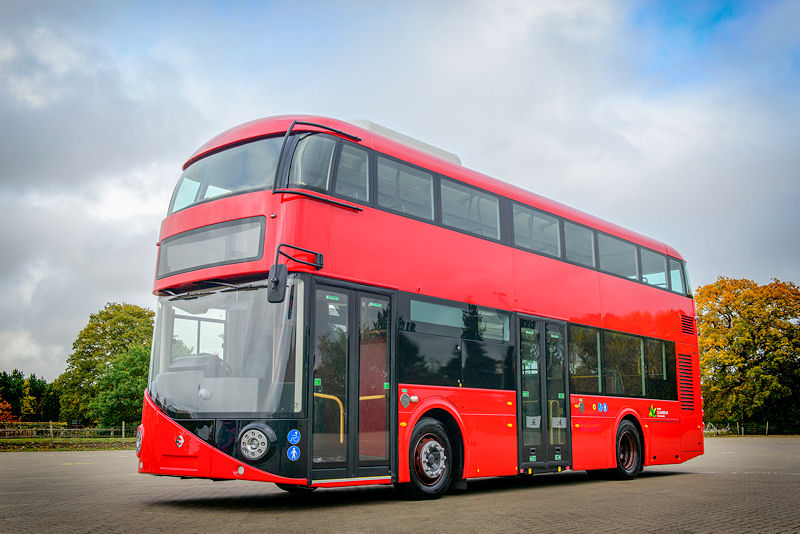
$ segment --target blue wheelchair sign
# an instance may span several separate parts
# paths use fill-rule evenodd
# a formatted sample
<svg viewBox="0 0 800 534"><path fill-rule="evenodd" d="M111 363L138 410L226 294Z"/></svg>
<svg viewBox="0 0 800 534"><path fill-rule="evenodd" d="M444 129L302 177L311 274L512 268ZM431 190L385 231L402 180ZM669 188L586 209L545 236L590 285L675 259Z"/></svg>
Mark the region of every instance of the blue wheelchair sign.
<svg viewBox="0 0 800 534"><path fill-rule="evenodd" d="M289 442L290 443L294 445L298 444L301 438L301 434L298 429L294 429L288 432L287 438Z"/></svg>

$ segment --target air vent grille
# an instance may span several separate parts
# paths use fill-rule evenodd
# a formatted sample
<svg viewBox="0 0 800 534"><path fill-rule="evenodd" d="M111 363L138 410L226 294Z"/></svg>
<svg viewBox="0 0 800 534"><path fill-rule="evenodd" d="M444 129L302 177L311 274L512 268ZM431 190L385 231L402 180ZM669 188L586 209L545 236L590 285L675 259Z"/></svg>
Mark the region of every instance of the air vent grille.
<svg viewBox="0 0 800 534"><path fill-rule="evenodd" d="M678 355L679 389L679 397L681 404L681 409L691 411L695 409L692 367L692 357L689 355Z"/></svg>
<svg viewBox="0 0 800 534"><path fill-rule="evenodd" d="M695 322L693 318L685 315L681 313L681 325L683 333L689 335L694 336L696 332L695 327Z"/></svg>

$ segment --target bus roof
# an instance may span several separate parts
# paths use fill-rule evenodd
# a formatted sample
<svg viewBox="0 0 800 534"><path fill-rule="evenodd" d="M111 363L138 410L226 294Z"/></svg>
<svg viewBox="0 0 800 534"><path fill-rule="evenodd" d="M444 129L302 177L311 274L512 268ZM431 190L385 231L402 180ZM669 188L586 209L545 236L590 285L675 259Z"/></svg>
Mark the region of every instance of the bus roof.
<svg viewBox="0 0 800 534"><path fill-rule="evenodd" d="M379 128L367 129L351 122L319 116L305 115L285 115L258 119L234 127L214 137L199 148L184 164L185 169L200 158L230 146L267 136L285 132L294 121L312 122L325 125L359 137L362 145L435 172L553 214L664 253L679 259L684 259L674 248L664 243L535 193L491 177L460 165L446 155L457 156L422 142L399 142L403 137L382 135ZM302 124L296 131L329 131Z"/></svg>

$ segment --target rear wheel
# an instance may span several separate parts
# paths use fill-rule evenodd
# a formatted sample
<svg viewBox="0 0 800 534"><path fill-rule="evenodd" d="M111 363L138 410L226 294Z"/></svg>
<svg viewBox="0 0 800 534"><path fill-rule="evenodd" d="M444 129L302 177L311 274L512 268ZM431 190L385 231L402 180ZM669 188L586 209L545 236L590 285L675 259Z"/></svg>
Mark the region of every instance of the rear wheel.
<svg viewBox="0 0 800 534"><path fill-rule="evenodd" d="M432 418L423 418L417 423L411 438L409 455L411 483L400 486L407 496L417 499L433 499L438 498L448 490L452 482L453 464L453 454L451 442L444 426L440 421Z"/></svg>
<svg viewBox="0 0 800 534"><path fill-rule="evenodd" d="M642 460L643 456L642 445L640 434L636 426L629 420L623 420L618 428L616 440L616 452L617 466L614 472L616 478L623 479L633 479L638 475L642 468Z"/></svg>

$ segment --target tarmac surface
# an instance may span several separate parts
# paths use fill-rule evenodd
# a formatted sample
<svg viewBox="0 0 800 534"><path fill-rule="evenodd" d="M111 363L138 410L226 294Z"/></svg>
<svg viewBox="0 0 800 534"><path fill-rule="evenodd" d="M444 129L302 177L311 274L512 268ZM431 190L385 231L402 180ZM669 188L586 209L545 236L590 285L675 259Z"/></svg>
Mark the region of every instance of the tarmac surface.
<svg viewBox="0 0 800 534"><path fill-rule="evenodd" d="M453 492L436 501L414 502L402 500L389 485L346 489L321 489L302 497L287 494L272 484L236 481L218 482L149 476L136 473L136 458L132 451L0 453L0 532L221 532L225 531L288 532L704 532L800 532L800 437L707 438L705 455L680 465L649 467L634 481L592 481L581 471L524 478L499 478L471 480L466 491Z"/></svg>

